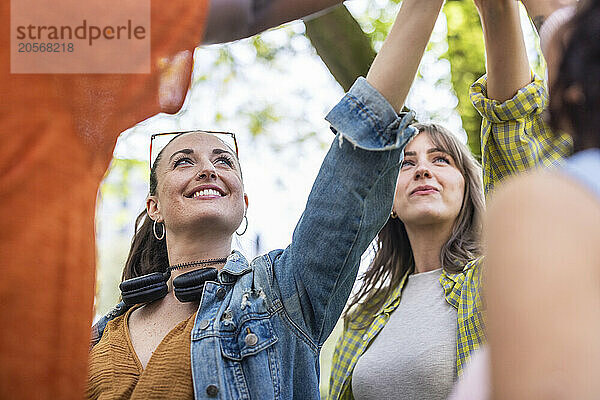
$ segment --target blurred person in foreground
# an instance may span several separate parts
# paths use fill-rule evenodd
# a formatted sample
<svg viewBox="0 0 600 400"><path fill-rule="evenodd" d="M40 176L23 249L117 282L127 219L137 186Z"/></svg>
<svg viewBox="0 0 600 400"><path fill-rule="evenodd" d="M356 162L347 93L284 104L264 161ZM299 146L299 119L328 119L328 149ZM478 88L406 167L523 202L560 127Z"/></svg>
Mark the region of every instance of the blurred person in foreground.
<svg viewBox="0 0 600 400"><path fill-rule="evenodd" d="M233 0L199 1L177 0L169 1L151 0L151 74L10 74L10 1L3 1L0 10L6 32L0 38L1 68L0 124L2 128L0 191L0 260L3 266L0 290L0 397L30 399L79 399L83 394L87 371L90 328L92 322L95 279L94 213L98 187L110 162L117 137L122 131L159 112L175 113L180 109L190 83L193 49L200 44L235 40L336 4L339 0L279 0L267 1Z"/></svg>
<svg viewBox="0 0 600 400"><path fill-rule="evenodd" d="M481 218L484 211L484 193L489 195L500 180L538 165L551 165L571 153L571 139L564 136L548 137L540 117L546 98L543 81L532 74L527 57L519 17L518 3L513 0L481 0L475 2L483 24L487 58L487 75L476 81L471 88L471 100L483 118L481 137L483 180L481 169L465 145L447 130L436 124L418 124L419 134L406 147L404 160L398 176L392 215L378 236L375 257L364 276L358 293L350 302L344 320L344 331L334 353L329 395L330 399L446 399L457 376L461 376L472 354L485 340L483 309L480 292L483 251L480 240ZM439 0L417 1L405 0L390 35L400 35L405 43L404 57L413 61L399 65L389 63L411 83L443 2Z"/></svg>
<svg viewBox="0 0 600 400"><path fill-rule="evenodd" d="M540 36L549 71L550 107L550 121L555 132L565 131L572 135L576 153L559 168L537 171L513 180L498 191L489 208L487 232L488 260L486 292L489 302L489 330L491 365L491 382L494 399L599 399L600 393L600 272L600 97L600 0L582 0L570 8L557 1L523 0L529 14L533 19L547 18L541 29Z"/></svg>

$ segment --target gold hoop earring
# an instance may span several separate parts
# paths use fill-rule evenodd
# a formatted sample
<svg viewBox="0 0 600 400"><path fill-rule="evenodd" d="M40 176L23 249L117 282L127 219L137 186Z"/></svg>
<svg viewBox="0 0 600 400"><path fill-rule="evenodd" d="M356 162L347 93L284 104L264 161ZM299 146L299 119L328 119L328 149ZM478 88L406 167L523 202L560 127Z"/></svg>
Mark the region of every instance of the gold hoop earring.
<svg viewBox="0 0 600 400"><path fill-rule="evenodd" d="M393 219L398 219L398 216L396 212L392 209L391 214L390 212L390 217Z"/></svg>

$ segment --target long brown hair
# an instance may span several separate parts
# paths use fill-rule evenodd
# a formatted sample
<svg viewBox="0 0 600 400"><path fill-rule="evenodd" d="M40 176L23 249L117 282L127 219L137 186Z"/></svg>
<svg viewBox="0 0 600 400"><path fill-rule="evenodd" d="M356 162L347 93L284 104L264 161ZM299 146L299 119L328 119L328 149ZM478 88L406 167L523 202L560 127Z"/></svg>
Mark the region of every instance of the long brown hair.
<svg viewBox="0 0 600 400"><path fill-rule="evenodd" d="M122 275L122 280L130 279L136 277L155 272L165 272L169 265L166 240L157 240L154 235L153 230L154 221L149 217L145 208L137 217L135 223L134 234L128 256ZM151 167L150 174L149 196L156 195L157 187L158 184L156 170L158 164L162 157L165 146L159 153ZM162 227L156 229L166 229L162 223ZM169 143L177 137L176 135Z"/></svg>
<svg viewBox="0 0 600 400"><path fill-rule="evenodd" d="M481 255L481 219L485 206L482 181L481 167L467 147L456 139L454 135L442 126L435 124L414 124L418 131L427 133L433 144L449 154L454 160L465 181L465 186L462 207L456 219L450 236L440 252L440 261L442 268L448 272L460 272L466 263ZM404 223L399 218L390 218L379 233L374 244L375 256L368 269L361 277L362 283L358 292L351 300L344 314L344 318L347 323L352 319L353 311L367 312L372 315L381 308L406 274L414 271L414 256Z"/></svg>

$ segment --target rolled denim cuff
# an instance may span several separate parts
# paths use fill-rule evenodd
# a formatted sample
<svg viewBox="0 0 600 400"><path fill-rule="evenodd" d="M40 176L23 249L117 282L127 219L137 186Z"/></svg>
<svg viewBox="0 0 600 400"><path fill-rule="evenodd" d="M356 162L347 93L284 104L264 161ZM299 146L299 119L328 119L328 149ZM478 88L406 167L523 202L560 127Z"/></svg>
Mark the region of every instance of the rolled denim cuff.
<svg viewBox="0 0 600 400"><path fill-rule="evenodd" d="M387 100L372 86L367 82L365 78L359 77L348 92L341 100L328 114L325 119L330 123L333 132L340 135L340 140L345 139L357 147L367 150L375 151L390 150L401 148L416 134L417 129L409 125L414 119L414 111L397 114Z"/></svg>

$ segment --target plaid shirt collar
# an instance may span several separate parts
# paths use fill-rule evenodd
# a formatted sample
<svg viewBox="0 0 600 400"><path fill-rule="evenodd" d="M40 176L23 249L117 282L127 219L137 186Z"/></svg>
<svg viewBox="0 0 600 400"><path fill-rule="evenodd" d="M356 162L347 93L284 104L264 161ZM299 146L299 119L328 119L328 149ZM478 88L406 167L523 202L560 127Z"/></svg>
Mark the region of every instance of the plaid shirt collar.
<svg viewBox="0 0 600 400"><path fill-rule="evenodd" d="M336 347L333 358L332 370L329 395L330 400L341 399L348 400L353 399L351 388L351 376L357 361L386 324L391 314L399 305L403 288L409 275L407 273L378 312L373 315L358 312L346 328ZM479 271L482 257L468 262L460 273L449 273L443 270L439 280L445 294L446 301L458 310L457 323L457 374L461 375L463 367L471 354L484 340L484 330L481 312L481 302L479 296L480 275Z"/></svg>

